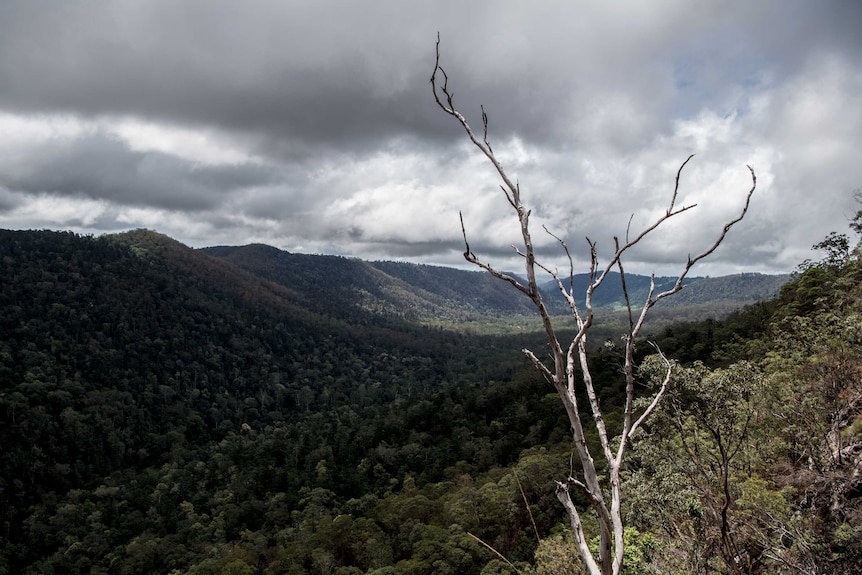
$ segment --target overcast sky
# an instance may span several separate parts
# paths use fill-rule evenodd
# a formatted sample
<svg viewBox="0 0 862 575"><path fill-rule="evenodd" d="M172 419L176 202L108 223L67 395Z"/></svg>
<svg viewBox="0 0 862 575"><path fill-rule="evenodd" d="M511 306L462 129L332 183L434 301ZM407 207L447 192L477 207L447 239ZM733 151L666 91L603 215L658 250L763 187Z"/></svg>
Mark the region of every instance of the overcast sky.
<svg viewBox="0 0 862 575"><path fill-rule="evenodd" d="M464 266L459 211L463 213L472 249L501 268L515 269L511 246L519 232L491 166L469 142L457 122L435 106L430 83L437 31L455 105L478 127L481 103L490 117L489 138L533 213L535 243L551 266L560 264L558 249L539 225L566 239L579 261L586 255L586 236L605 249L619 236L650 224L668 205L677 167L691 154L697 154L682 174L680 204L698 204L628 259L629 272L672 274L689 253L705 248L740 208L751 183L748 164L759 178L749 215L695 275L792 271L830 231L844 232L855 210L854 191L862 187L862 7L858 0L690 1L463 1L179 0L56 2L3 0L0 4L0 228L69 229L95 235L142 227L157 230L194 247L262 242L290 251Z"/></svg>

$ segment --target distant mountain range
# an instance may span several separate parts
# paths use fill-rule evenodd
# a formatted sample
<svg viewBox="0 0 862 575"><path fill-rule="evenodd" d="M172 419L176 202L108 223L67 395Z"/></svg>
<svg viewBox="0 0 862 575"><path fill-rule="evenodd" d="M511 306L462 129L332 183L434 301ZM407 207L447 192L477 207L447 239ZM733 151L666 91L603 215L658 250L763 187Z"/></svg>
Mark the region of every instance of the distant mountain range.
<svg viewBox="0 0 862 575"><path fill-rule="evenodd" d="M449 327L510 321L514 318L535 318L535 311L529 301L509 285L483 272L391 261L372 262L340 256L296 254L259 244L192 249L162 234L147 229L105 236L91 246L85 241L69 242L75 234L35 231L13 232L0 230L5 241L19 244L24 253L49 244L57 258L81 258L87 249L106 249L107 244L125 248L141 257L179 271L188 283L242 299L259 308L290 309L291 314L305 316L314 323L326 317L355 325L415 324ZM774 297L789 279L788 275L738 274L721 277L695 277L686 280L684 289L661 304L655 315L667 317L666 321L717 318L746 305ZM606 311L623 309L624 301L618 275L614 273L594 294L594 307ZM649 276L626 275L627 286L634 306L641 306L649 288ZM553 281L547 281L542 287L552 314L566 315L568 311ZM582 302L589 279L586 273L573 277L576 292ZM675 277L657 277L656 290L665 290L674 284ZM100 267L101 273L116 267L116 273L129 274L128 263L114 263L111 268ZM93 281L110 281L98 277Z"/></svg>
<svg viewBox="0 0 862 575"><path fill-rule="evenodd" d="M203 254L227 260L255 275L273 281L306 297L321 311L344 310L345 305L354 312L389 315L420 321L433 320L456 323L484 318L535 314L531 303L508 285L481 271L468 271L445 267L386 261L370 262L346 257L295 254L264 245L254 244L239 247L221 246L200 249ZM666 308L700 308L700 315L722 316L732 310L776 296L791 276L748 273L717 277L695 277L687 279L683 290L660 304ZM618 273L614 273L594 292L594 308L610 310L621 309L625 304ZM626 280L632 303L639 308L648 293L650 280L648 276L627 274ZM562 315L568 312L554 282L550 280L541 286L552 313ZM575 293L583 297L589 282L589 274L578 274L573 278ZM677 277L656 277L656 290L665 290L673 286Z"/></svg>

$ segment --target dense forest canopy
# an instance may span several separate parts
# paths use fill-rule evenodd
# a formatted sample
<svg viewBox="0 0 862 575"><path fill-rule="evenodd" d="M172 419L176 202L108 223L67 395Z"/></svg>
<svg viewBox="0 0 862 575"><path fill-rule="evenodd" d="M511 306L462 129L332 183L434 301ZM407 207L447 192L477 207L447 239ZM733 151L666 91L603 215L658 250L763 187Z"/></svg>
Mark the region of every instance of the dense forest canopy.
<svg viewBox="0 0 862 575"><path fill-rule="evenodd" d="M284 573L299 574L578 573L552 483L569 472L571 452L567 424L553 391L517 351L527 343L538 349L542 339L524 331L491 337L474 329L521 313L497 287L481 301L461 274L402 264L320 258L297 268L299 256L259 246L195 251L154 232L140 231L98 238L51 232L0 232L0 442L0 573ZM638 440L626 477L629 487L626 568L629 573L852 573L862 559L862 372L862 263L845 235L824 239L825 260L806 263L777 296L721 317L660 326L653 338L678 363L672 394ZM619 357L612 331L591 357L610 428L619 417ZM656 370L650 346L642 345L640 383L650 386ZM473 327L461 331L423 320L445 312L448 327L463 315Z"/></svg>

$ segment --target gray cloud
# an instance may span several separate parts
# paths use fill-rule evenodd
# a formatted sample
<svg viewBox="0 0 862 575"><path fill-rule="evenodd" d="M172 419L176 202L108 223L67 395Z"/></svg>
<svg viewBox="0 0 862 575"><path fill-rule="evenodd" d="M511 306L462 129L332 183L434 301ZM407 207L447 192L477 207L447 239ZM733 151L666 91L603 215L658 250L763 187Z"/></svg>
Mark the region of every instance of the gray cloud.
<svg viewBox="0 0 862 575"><path fill-rule="evenodd" d="M106 200L124 205L141 206L188 211L197 211L213 207L223 200L225 195L245 188L272 184L276 180L272 168L246 165L232 166L208 166L196 165L175 156L152 152L134 152L118 140L97 134L65 141L55 141L34 151L28 164L12 164L0 165L0 183L9 189L30 194L50 194Z"/></svg>
<svg viewBox="0 0 862 575"><path fill-rule="evenodd" d="M9 211L20 205L23 200L13 193L1 187L0 188L0 213Z"/></svg>
<svg viewBox="0 0 862 575"><path fill-rule="evenodd" d="M710 239L747 189L745 163L757 168L761 183L750 215L712 260L714 271L786 271L807 256L808 247L834 228L842 232L862 175L854 156L862 143L860 3L848 0L814 3L798 0L730 4L718 1L602 2L351 2L115 1L76 3L13 0L0 4L0 129L9 124L0 140L0 225L107 230L141 226L156 227L194 245L262 241L289 249L460 264L460 210L471 223L472 246L509 267L517 263L508 245L517 240L493 171L467 143L459 125L435 107L428 82L433 65L436 33L442 33L442 56L459 108L478 126L480 103L491 115L490 135L509 172L520 180L537 219L579 247L586 235L608 246L635 212L641 222L663 209L675 169L690 152L699 154L687 174L685 196L700 204L697 215L636 254L640 272L668 265ZM542 238L539 248L550 260L560 255L553 241ZM74 129L56 128L57 119L71 118Z"/></svg>

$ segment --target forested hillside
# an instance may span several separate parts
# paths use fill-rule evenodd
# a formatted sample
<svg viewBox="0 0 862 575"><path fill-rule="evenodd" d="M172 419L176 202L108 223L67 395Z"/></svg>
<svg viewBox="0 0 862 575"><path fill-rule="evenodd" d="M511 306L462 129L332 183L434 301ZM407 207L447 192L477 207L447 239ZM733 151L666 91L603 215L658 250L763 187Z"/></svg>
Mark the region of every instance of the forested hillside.
<svg viewBox="0 0 862 575"><path fill-rule="evenodd" d="M317 536L328 550L327 530L310 527L350 500L370 502L412 478L421 485L511 464L523 448L542 444L552 434L560 435L552 403L545 401L542 386L517 356L518 341L414 327L389 316L355 315L337 310L350 302L334 300L325 316L314 301L154 233L139 231L97 238L50 232L1 232L0 263L3 278L0 357L0 466L1 566L8 572L158 572L190 567L233 546L243 532L262 528L295 529L294 519L311 522L294 537ZM363 559L367 567L411 556L408 540L395 545L382 535L376 559ZM311 566L310 555L288 552L279 563ZM192 504L203 519L188 524L179 511ZM531 398L517 406L507 399L512 394ZM273 505L283 517L266 519ZM485 558L476 546L471 561Z"/></svg>
<svg viewBox="0 0 862 575"><path fill-rule="evenodd" d="M685 362L677 369L671 393L642 439L630 475L629 519L637 528L658 536L663 555L653 557L657 572L782 573L857 573L862 562L862 263L859 245L851 251L846 236L833 236L814 247L827 250L827 257L818 263L805 262L798 275L775 300L756 305L721 322L708 321L668 328L657 341L665 351ZM851 227L859 232L860 211ZM642 369L645 379L650 368L648 360Z"/></svg>
<svg viewBox="0 0 862 575"><path fill-rule="evenodd" d="M225 259L258 276L276 282L304 295L320 314L336 314L349 320L361 321L367 318L396 318L415 321L431 319L452 323L474 321L488 316L527 315L531 312L528 303L512 297L511 291L485 274L438 267L381 262L373 263L346 257L294 254L261 244L238 247L216 247L201 249L203 253Z"/></svg>
<svg viewBox="0 0 862 575"><path fill-rule="evenodd" d="M552 389L519 354L525 344L541 350L542 339L531 333L493 337L426 327L410 321L427 312L504 314L496 304L449 302L434 282L463 292L458 275L429 268L314 256L293 273L296 255L260 246L245 247L237 260L229 247L207 255L151 231L93 238L55 232L0 232L0 443L0 573L355 574L549 574L579 572L553 484L570 473L571 449L568 423ZM806 268L773 299L716 319L664 327L655 339L665 354L679 360L671 395L637 441L627 476L629 538L626 562L628 573L853 573L862 559L862 291L862 262L849 250ZM619 356L611 339L591 357L610 429L620 418ZM651 346L642 345L639 381L650 387L655 365ZM416 315L376 304L415 301Z"/></svg>
<svg viewBox="0 0 862 575"><path fill-rule="evenodd" d="M521 318L534 319L534 309L526 298L517 297L510 286L483 272L397 262L370 262L342 257L294 254L261 244L235 247L222 246L202 249L206 254L225 259L256 275L273 281L304 295L322 314L338 313L350 317L400 318L427 324L463 327L472 323ZM680 295L661 304L660 309L674 308L674 313L691 319L718 318L749 304L776 296L790 277L786 275L740 274L716 278L697 277L686 280L686 287ZM601 309L621 309L625 303L617 272L611 272L608 280L595 292L593 304ZM568 310L553 280L542 286L552 314L567 315ZM628 289L635 302L645 298L650 284L649 276L627 275ZM576 293L585 293L590 275L583 273L572 277ZM656 279L657 290L667 289L675 283L677 277L660 277Z"/></svg>

